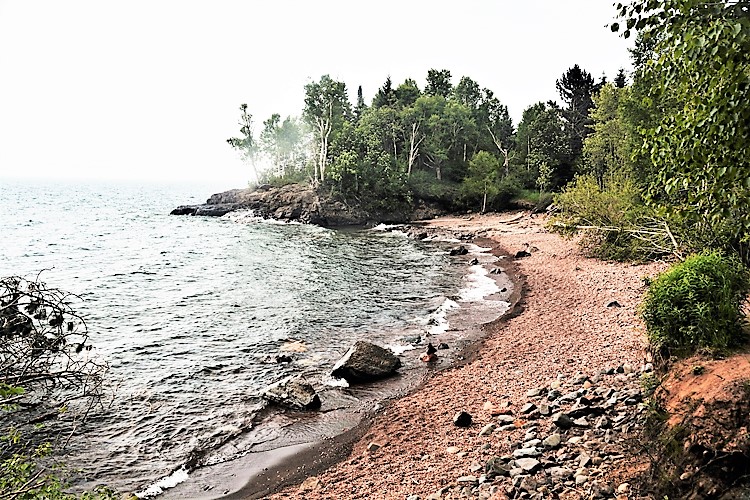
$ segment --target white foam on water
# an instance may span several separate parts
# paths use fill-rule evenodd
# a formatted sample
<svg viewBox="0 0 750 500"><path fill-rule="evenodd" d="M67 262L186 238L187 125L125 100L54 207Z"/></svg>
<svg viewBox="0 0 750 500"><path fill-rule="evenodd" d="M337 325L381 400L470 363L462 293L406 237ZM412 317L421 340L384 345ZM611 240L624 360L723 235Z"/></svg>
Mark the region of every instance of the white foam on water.
<svg viewBox="0 0 750 500"><path fill-rule="evenodd" d="M390 344L388 344L384 346L389 349L396 355L400 355L407 351L417 349L417 346L413 345Z"/></svg>
<svg viewBox="0 0 750 500"><path fill-rule="evenodd" d="M470 267L470 273L465 277L466 286L459 291L459 297L461 302L475 302L484 300L488 296L500 291L496 281L489 276L489 272L481 265L474 265Z"/></svg>
<svg viewBox="0 0 750 500"><path fill-rule="evenodd" d="M325 374L322 379L322 383L326 386L345 388L349 387L349 383L345 379L332 377L330 374Z"/></svg>
<svg viewBox="0 0 750 500"><path fill-rule="evenodd" d="M427 332L431 335L438 335L444 333L449 329L448 312L459 307L458 303L451 299L446 299L440 306L423 321L423 324L429 325Z"/></svg>
<svg viewBox="0 0 750 500"><path fill-rule="evenodd" d="M188 479L188 473L184 468L180 468L167 477L163 478L140 492L136 492L135 496L139 498L150 498L162 494L165 489L173 488L174 487Z"/></svg>

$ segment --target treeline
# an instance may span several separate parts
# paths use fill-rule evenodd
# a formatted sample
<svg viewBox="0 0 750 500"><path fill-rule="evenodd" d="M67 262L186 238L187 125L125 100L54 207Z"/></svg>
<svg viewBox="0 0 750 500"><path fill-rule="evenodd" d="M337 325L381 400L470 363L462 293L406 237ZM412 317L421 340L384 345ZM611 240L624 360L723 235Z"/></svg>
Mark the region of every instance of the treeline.
<svg viewBox="0 0 750 500"><path fill-rule="evenodd" d="M555 81L561 104L541 101L526 108L517 126L512 123L506 106L488 89L466 76L455 85L449 70L429 70L424 89L410 78L395 86L388 77L369 105L363 99L361 86L354 106L349 102L345 84L327 76L306 85L302 118L271 116L256 139L251 116L242 105L241 137L228 139L253 165L267 163L257 179L276 182L307 180L361 204L412 203L421 199L443 203L447 209L498 210L520 195L537 201L542 193L558 192L554 202L560 212L554 226L561 231L587 231L590 248L607 258L650 258L667 254L684 255L710 246L738 253L747 262L750 243L750 25L750 7L746 1L715 2L707 0L640 0L616 7L621 23L612 23L612 31L637 39L631 55L634 69L628 80L622 69L612 82L596 78L575 64Z"/></svg>
<svg viewBox="0 0 750 500"><path fill-rule="evenodd" d="M260 182L291 182L308 180L366 205L390 203L412 203L418 199L440 202L449 208L500 209L525 190L533 198L562 186L580 170L584 140L589 135L594 97L606 82L598 81L576 65L569 69L556 83L564 108L553 102L537 103L525 110L521 122L515 127L504 104L489 90L465 75L454 85L450 70L429 70L423 90L411 78L395 86L389 76L377 91L371 103L366 104L359 86L355 105L350 104L345 84L326 75L306 86L302 118L288 117L283 120L276 114L264 121L259 136L255 136L252 118L245 104L241 106L241 136L227 141L244 155ZM626 84L622 70L615 80L621 88Z"/></svg>

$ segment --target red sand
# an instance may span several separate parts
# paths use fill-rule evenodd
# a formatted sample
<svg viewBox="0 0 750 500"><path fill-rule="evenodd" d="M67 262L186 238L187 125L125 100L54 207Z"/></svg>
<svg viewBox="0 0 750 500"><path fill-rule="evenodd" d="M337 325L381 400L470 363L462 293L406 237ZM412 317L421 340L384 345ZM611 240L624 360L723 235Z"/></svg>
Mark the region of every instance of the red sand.
<svg viewBox="0 0 750 500"><path fill-rule="evenodd" d="M633 265L603 262L585 257L574 242L544 230L545 217L525 214L441 218L427 222L429 226L479 234L492 239L510 255L529 246L532 256L515 260L517 270L525 279L525 291L520 303L521 313L509 319L487 326L487 336L473 360L463 365L434 374L418 392L391 403L376 417L372 426L347 459L299 485L288 488L270 498L343 499L387 498L403 499L416 494L422 499L470 472L472 465L485 463L490 457L509 453L508 436L501 433L478 437L479 430L493 419L483 406L488 401L496 405L506 401L517 410L526 400L527 390L544 385L561 373L572 375L579 371L592 374L603 368L628 362L638 366L645 356L644 328L635 311L645 288L641 277L652 276L664 268L663 264ZM452 417L461 409L473 415L474 423L469 429L453 426ZM382 445L377 451L368 452L367 447L372 441ZM457 447L466 454L445 452L448 447ZM614 299L623 307L606 307Z"/></svg>

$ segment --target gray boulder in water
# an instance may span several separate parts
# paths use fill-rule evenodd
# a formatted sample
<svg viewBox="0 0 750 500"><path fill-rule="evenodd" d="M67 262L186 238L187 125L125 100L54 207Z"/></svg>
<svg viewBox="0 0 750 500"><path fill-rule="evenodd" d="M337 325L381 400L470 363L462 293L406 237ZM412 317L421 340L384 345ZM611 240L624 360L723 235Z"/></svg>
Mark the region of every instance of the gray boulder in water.
<svg viewBox="0 0 750 500"><path fill-rule="evenodd" d="M321 405L321 401L311 384L309 384L303 375L291 375L267 387L263 393L263 397L268 400L279 405L294 409L318 409Z"/></svg>
<svg viewBox="0 0 750 500"><path fill-rule="evenodd" d="M366 382L390 376L401 366L401 361L389 350L368 342L358 341L334 366L331 375L337 378L343 378L350 382Z"/></svg>

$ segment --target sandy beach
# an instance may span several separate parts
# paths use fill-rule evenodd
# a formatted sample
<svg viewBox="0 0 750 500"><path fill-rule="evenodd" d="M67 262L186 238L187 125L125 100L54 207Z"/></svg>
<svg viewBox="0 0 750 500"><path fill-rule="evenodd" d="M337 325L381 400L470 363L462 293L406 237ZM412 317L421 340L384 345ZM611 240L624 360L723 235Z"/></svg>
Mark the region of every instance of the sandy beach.
<svg viewBox="0 0 750 500"><path fill-rule="evenodd" d="M457 489L449 490L459 478L478 472L480 467L493 457L511 453L511 442L520 438L507 433L492 433L480 436L480 428L495 421L488 407L506 407L517 412L528 399L528 391L577 374L595 374L603 369L625 365L642 366L646 355L644 328L637 314L637 307L644 291L643 276L652 276L665 266L660 263L637 265L604 262L586 257L575 242L545 231L546 216L521 212L514 214L471 215L436 219L424 223L426 230L448 230L457 234L468 233L487 239L495 246L494 252L509 255L506 270L516 274L524 291L513 315L486 326L486 336L468 362L432 375L418 391L390 403L376 415L370 428L355 444L350 455L338 464L269 498L345 499L384 498L458 498ZM474 417L470 427L457 427L452 421L458 411L466 411ZM531 256L514 259L516 252L526 248ZM491 498L505 498L504 494L496 488ZM637 465L638 459L631 457L628 463ZM576 491L571 491L567 497L576 498Z"/></svg>

